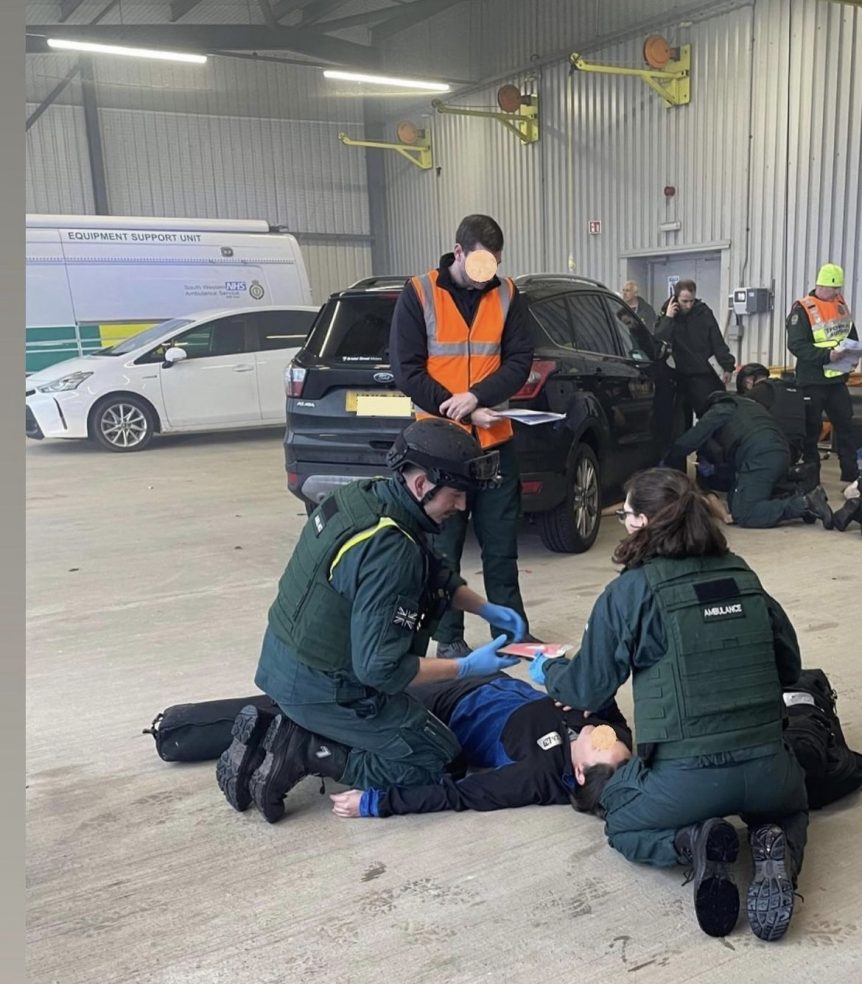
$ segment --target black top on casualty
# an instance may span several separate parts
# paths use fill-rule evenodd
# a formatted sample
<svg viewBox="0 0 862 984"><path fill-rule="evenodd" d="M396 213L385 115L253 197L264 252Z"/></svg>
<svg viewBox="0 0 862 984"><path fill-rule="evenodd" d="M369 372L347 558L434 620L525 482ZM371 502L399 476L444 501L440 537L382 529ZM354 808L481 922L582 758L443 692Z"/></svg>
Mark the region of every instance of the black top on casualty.
<svg viewBox="0 0 862 984"><path fill-rule="evenodd" d="M564 420L533 426L514 424L514 441L521 473L523 512L534 515L544 545L557 552L583 552L593 544L599 528L602 506L619 500L622 483L636 471L656 464L670 444L675 414L665 366L657 361L654 338L626 303L600 283L585 278L552 274L534 274L514 278L528 305L536 349L527 384L509 401L509 406L564 414ZM405 400L392 400L393 411L370 397L399 395L389 363L389 331L393 311L406 277L370 277L330 296L314 322L305 343L287 370L287 426L284 444L288 489L311 509L334 487L357 478L386 474L385 454L405 424Z"/></svg>

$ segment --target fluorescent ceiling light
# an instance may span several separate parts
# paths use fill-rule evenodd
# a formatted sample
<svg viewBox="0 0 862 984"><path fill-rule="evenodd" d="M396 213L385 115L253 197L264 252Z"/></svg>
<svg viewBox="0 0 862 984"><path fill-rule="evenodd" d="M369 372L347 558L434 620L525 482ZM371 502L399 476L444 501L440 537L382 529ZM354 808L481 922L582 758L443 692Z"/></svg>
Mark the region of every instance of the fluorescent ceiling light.
<svg viewBox="0 0 862 984"><path fill-rule="evenodd" d="M50 48L86 52L106 54L201 64L206 63L207 59L206 55L140 48L118 45L84 42L62 39L49 38L46 43Z"/></svg>
<svg viewBox="0 0 862 984"><path fill-rule="evenodd" d="M451 90L449 84L443 83L365 74L359 73L335 70L324 70L323 74L326 78L357 82L400 87L435 92L447 92Z"/></svg>

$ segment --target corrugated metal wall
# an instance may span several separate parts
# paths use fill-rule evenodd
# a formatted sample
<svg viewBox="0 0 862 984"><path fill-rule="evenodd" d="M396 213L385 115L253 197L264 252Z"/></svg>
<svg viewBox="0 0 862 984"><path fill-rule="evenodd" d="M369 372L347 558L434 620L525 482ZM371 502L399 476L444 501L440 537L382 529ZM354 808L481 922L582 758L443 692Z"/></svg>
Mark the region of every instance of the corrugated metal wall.
<svg viewBox="0 0 862 984"><path fill-rule="evenodd" d="M783 318L793 298L811 286L819 264L830 258L846 267L848 300L862 306L862 202L858 189L862 149L862 11L851 6L814 0L758 0L724 5L676 5L670 41L692 44L692 99L690 105L671 109L639 79L602 74L570 74L567 60L536 67L533 73L541 98L542 137L538 144L524 147L496 121L429 114L421 120L432 132L436 170L423 173L395 157L387 160L387 205L393 270L408 272L427 267L451 243L458 219L467 212L486 211L498 217L507 236L505 268L512 272L573 269L617 287L635 258L705 248L721 251L721 299L735 286L773 286L776 293L774 313L747 318L739 357L779 363L785 359ZM624 5L587 5L560 22L575 25L591 8L595 19L585 46L591 61L640 66L642 35L595 50L595 34L625 30ZM510 26L509 64L515 65L536 39L539 22L506 20L502 9L487 24L494 59ZM459 104L495 108L496 83L459 100ZM630 4L629 16L641 22L653 3ZM659 223L679 221L679 232L660 232ZM587 232L590 218L603 222L600 236ZM562 28L552 37L557 48L566 41ZM674 185L677 195L665 199L664 185ZM488 76L497 63L483 55ZM553 4L538 4L544 18ZM728 316L720 299L719 322ZM618 21L600 20L613 12Z"/></svg>
<svg viewBox="0 0 862 984"><path fill-rule="evenodd" d="M299 234L315 299L321 302L329 292L372 272L365 152L345 149L336 138L340 129L353 129L362 118L362 100L334 97L324 90L320 69L216 57L200 68L114 60L94 61L109 206L112 214L268 219ZM80 82L75 81L62 96L68 104L53 104L28 132L27 211L88 213L95 210L80 96ZM32 98L43 98L70 65L51 61L54 56L35 56L28 61Z"/></svg>
<svg viewBox="0 0 862 984"><path fill-rule="evenodd" d="M83 111L80 106L54 105L48 109L37 123L26 135L26 208L27 212L89 213L94 211L93 192L83 118ZM26 109L28 116L36 109L36 104L27 102Z"/></svg>
<svg viewBox="0 0 862 984"><path fill-rule="evenodd" d="M776 286L776 310L748 320L740 355L776 362L784 358L783 314L826 258L843 263L848 273L847 299L862 306L860 169L862 157L862 10L824 0L476 0L455 5L387 42L387 63L409 71L432 51L442 75L486 80L452 102L493 109L498 82L514 81L541 93L542 141L527 147L493 120L437 115L426 101L386 103L387 139L405 115L430 129L436 168L424 173L394 154L384 155L385 192L373 211L384 215L386 272L410 273L433 262L451 243L457 220L469 211L488 211L499 218L507 235L506 269L512 272L573 269L616 286L641 259L702 247L721 252L720 298L736 285ZM372 271L366 151L337 144L338 129L360 137L365 129L362 103L323 88L318 69L216 57L204 69L94 60L112 212L263 217L315 236L303 244L316 298ZM92 211L93 199L77 82L28 132L27 208L36 211ZM570 76L567 52L581 50L591 61L640 66L642 38L653 29L693 48L692 103L672 110L637 78L579 73ZM53 55L27 57L29 111L56 83L72 60ZM188 19L257 21L259 10L203 0ZM165 5L129 2L124 13L151 7L151 19L165 19ZM661 233L659 224L678 220L679 232ZM601 235L589 235L588 220L602 220ZM100 7L88 2L78 12L85 20ZM670 200L661 191L668 183L678 190Z"/></svg>

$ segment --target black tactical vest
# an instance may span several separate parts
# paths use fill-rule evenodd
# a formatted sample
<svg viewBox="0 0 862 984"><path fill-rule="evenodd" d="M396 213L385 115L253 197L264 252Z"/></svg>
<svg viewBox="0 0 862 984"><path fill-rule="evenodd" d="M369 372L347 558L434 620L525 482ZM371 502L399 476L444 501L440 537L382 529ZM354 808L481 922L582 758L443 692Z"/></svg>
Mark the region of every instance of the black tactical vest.
<svg viewBox="0 0 862 984"><path fill-rule="evenodd" d="M757 384L757 386L767 386L771 389L773 396L769 411L790 445L792 462L797 461L802 452L806 428L804 398L797 388L783 381L770 379Z"/></svg>

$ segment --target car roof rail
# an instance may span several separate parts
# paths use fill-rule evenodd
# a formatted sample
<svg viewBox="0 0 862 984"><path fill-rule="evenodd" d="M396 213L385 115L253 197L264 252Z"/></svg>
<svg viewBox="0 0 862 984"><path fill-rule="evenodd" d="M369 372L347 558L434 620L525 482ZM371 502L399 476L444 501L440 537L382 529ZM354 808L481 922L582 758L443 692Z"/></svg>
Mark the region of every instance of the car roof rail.
<svg viewBox="0 0 862 984"><path fill-rule="evenodd" d="M516 284L521 285L526 285L531 283L552 282L564 282L578 283L600 287L604 289L608 289L604 283L594 279L577 275L554 272L546 273L534 273L521 275L514 278Z"/></svg>
<svg viewBox="0 0 862 984"><path fill-rule="evenodd" d="M364 289L375 287L396 285L401 286L409 279L409 276L386 275L363 278L350 285L345 289L349 290Z"/></svg>

